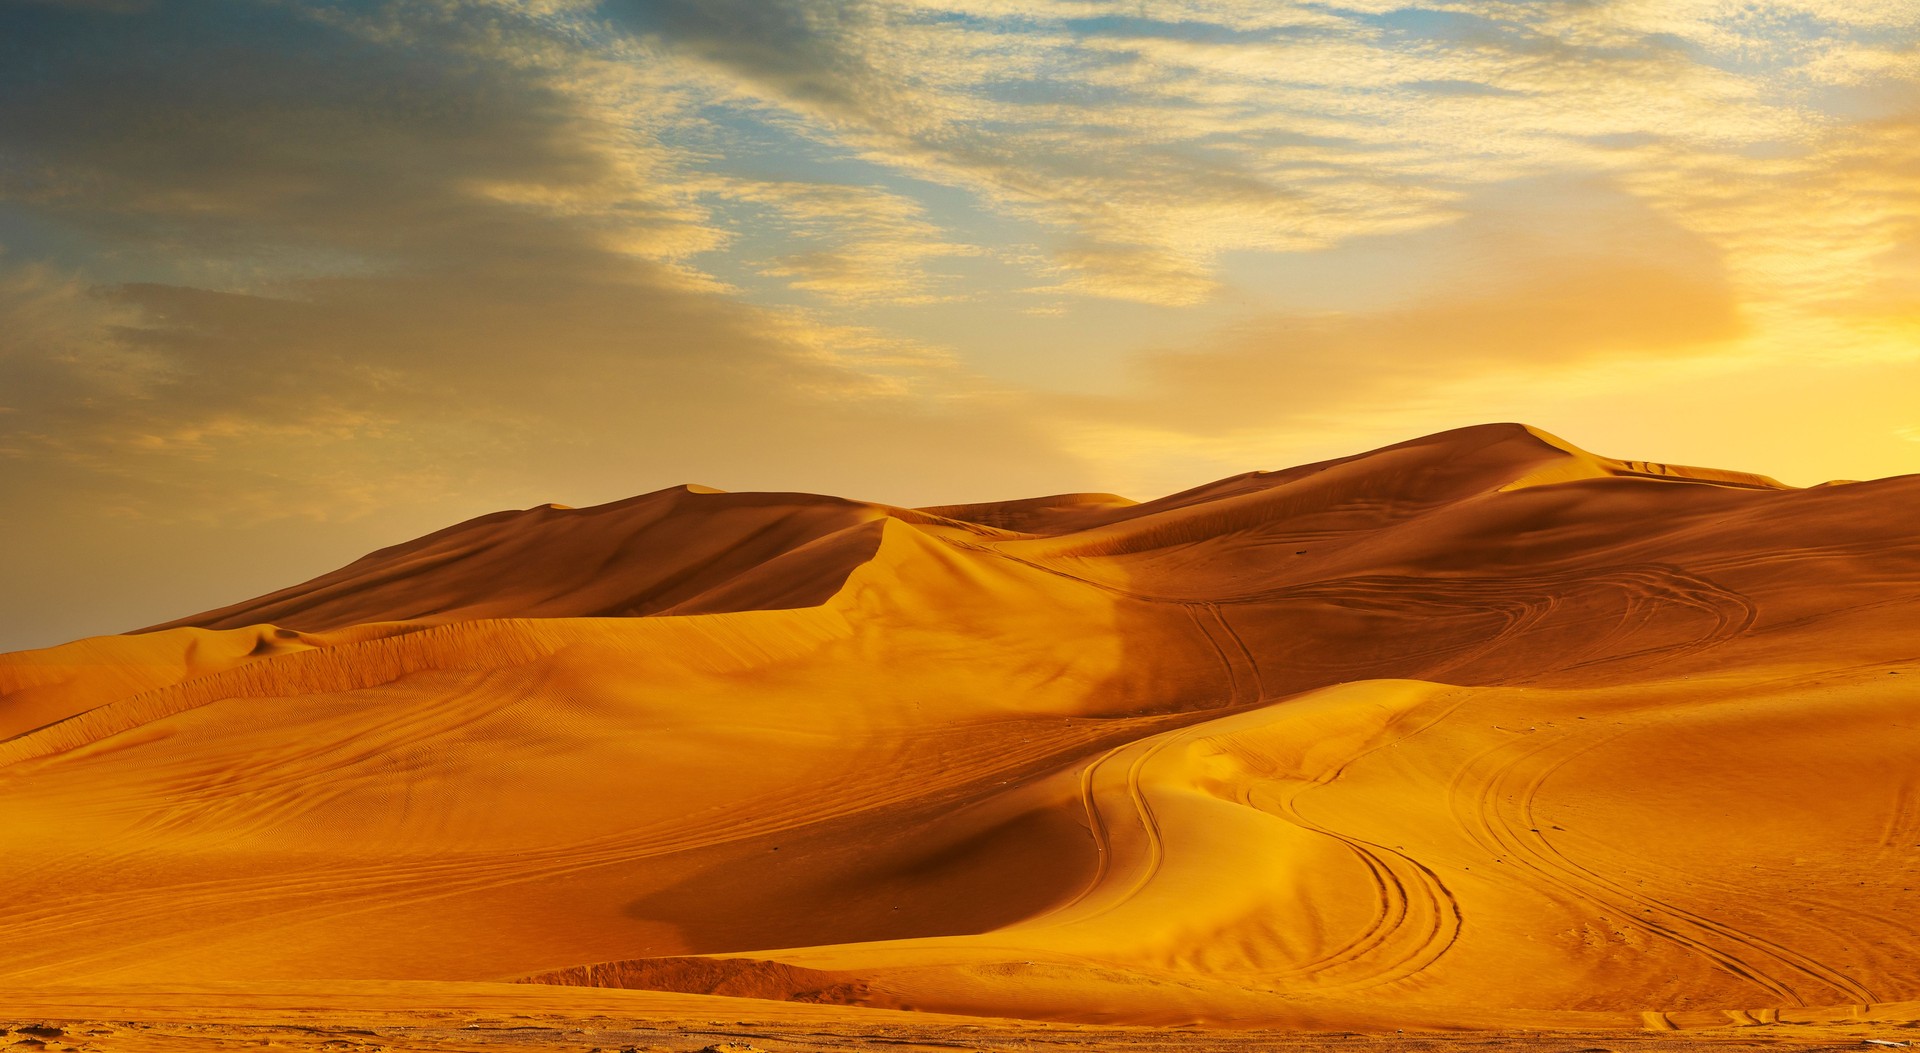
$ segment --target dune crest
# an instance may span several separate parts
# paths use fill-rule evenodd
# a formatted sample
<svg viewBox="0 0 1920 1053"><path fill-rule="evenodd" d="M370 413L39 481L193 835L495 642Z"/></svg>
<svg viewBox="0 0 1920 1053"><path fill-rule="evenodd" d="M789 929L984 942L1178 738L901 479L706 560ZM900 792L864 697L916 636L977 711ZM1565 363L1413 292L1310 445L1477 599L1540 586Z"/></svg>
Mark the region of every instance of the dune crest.
<svg viewBox="0 0 1920 1053"><path fill-rule="evenodd" d="M1789 489L1786 485L1770 477L1753 473L1642 461L1626 461L1593 455L1541 430L1529 427L1529 431L1543 442L1566 452L1568 456L1563 462L1551 465L1506 485L1504 489L1513 490L1554 483L1604 478L1623 478L1667 480L1766 489Z"/></svg>
<svg viewBox="0 0 1920 1053"><path fill-rule="evenodd" d="M1758 475L1598 457L1523 424L1471 427L1285 471L1248 473L1147 502L1091 493L912 509L828 497L672 488L591 509L544 506L481 517L376 553L300 586L133 634L0 657L0 835L33 851L0 855L0 982L12 991L152 984L513 982L1072 1022L1341 1028L1687 1026L1796 1017L1894 1019L1920 1000L1920 591L1920 476L1794 490Z"/></svg>

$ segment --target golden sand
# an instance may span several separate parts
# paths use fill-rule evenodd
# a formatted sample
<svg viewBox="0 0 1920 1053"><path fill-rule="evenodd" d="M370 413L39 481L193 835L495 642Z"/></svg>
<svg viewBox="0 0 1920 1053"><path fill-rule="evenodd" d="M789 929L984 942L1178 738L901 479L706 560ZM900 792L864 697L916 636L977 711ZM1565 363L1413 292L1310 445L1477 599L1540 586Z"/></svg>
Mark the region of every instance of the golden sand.
<svg viewBox="0 0 1920 1053"><path fill-rule="evenodd" d="M1920 1010L1920 476L1797 490L1758 476L1608 460L1517 425L1450 432L1343 460L1238 477L1141 505L1103 494L914 510L813 496L674 489L596 508L501 512L380 552L313 582L146 632L0 657L0 1017L95 1021L94 1049L171 1048L170 1041L299 1043L378 1020L385 1048L458 1048L468 1023L522 1019L557 1044L681 1049L707 1021L757 1021L760 1049L851 1048L902 1027L897 1044L1169 1046L1191 1027L1390 1034L1415 1029L1535 1030L1612 1034L1619 1050L1669 1028L1760 1029L1791 1042L1905 1041Z"/></svg>

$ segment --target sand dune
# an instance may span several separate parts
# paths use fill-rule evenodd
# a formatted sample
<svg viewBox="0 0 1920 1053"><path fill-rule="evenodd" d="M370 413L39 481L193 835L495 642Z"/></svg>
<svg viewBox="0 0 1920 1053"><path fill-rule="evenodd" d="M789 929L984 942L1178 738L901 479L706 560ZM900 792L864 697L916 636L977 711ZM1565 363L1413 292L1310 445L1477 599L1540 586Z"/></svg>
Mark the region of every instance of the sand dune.
<svg viewBox="0 0 1920 1053"><path fill-rule="evenodd" d="M731 584L771 560L875 522L889 514L886 507L812 495L734 494L689 484L586 510L550 505L484 516L368 556L330 575L241 604L155 627L235 628L270 622L284 628L321 632L370 622L411 621L440 623L491 617L597 617L657 614L700 605L702 595ZM813 606L832 596L851 564L816 551L807 561L786 561L764 591L743 595L732 609ZM840 544L836 552L857 562L870 554L872 534Z"/></svg>
<svg viewBox="0 0 1920 1053"><path fill-rule="evenodd" d="M17 850L0 855L0 989L48 991L190 985L525 981L560 993L603 987L1096 1024L1310 1027L1660 1027L1798 1019L1913 1020L1920 974L1920 476L1797 490L1757 475L1598 458L1534 429L1502 424L1446 433L1336 461L1236 477L1142 504L1099 493L913 510L808 495L726 494L687 486L589 510L545 507L484 517L375 554L312 582L145 632L0 657L0 831Z"/></svg>

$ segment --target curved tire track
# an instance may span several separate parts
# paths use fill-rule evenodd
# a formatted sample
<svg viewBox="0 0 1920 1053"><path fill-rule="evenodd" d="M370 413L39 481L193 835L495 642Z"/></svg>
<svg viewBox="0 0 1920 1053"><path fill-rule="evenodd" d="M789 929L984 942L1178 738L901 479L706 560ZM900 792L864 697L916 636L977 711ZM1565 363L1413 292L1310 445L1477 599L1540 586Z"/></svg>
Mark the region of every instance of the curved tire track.
<svg viewBox="0 0 1920 1053"><path fill-rule="evenodd" d="M1553 736L1502 761L1481 779L1470 775L1514 746L1505 743L1483 752L1462 768L1449 792L1457 821L1485 851L1534 875L1537 883L1607 910L1643 932L1701 958L1786 1004L1811 1004L1800 988L1810 979L1856 1002L1875 1002L1874 994L1837 969L1777 942L1661 898L1637 891L1623 880L1590 868L1566 855L1539 829L1532 812L1541 788L1571 761L1626 734L1622 731L1595 742L1574 744L1570 735Z"/></svg>

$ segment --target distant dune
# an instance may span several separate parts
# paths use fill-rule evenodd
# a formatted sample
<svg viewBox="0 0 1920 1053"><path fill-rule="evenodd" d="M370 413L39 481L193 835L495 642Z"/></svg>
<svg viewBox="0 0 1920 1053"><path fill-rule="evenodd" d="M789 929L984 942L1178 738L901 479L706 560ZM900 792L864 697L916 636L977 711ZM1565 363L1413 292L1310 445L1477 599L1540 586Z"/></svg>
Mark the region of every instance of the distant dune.
<svg viewBox="0 0 1920 1053"><path fill-rule="evenodd" d="M799 494L728 494L690 485L586 510L547 506L486 516L373 554L312 582L143 631L0 658L0 992L381 983L514 981L558 993L596 987L1066 1022L1322 1028L1697 1026L1797 1018L1920 1021L1920 475L1797 490L1758 475L1601 458L1521 425L1484 425L1280 472L1253 472L1141 504L1101 493L914 509Z"/></svg>

